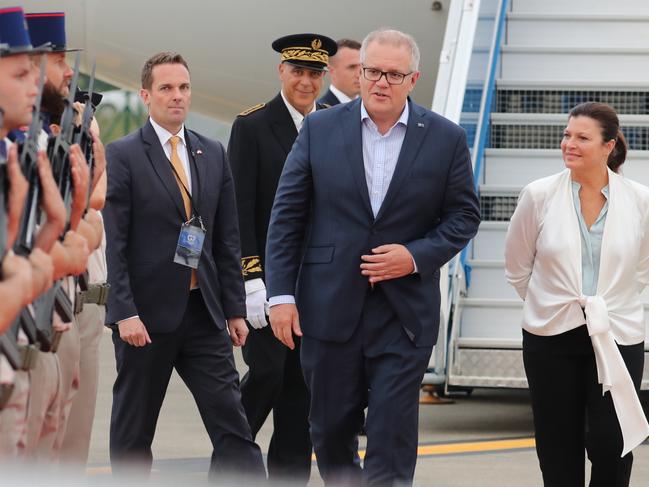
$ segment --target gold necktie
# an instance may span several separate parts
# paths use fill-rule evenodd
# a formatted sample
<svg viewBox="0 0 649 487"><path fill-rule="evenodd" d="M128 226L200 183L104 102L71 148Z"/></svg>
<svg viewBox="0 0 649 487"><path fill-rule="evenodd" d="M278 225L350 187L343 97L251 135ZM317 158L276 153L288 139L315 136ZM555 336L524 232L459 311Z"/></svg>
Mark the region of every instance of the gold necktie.
<svg viewBox="0 0 649 487"><path fill-rule="evenodd" d="M178 144L180 141L180 137L176 136L172 136L169 140L171 147L170 161L175 170L175 177L181 193L187 218L190 219L192 215L191 202L189 195L185 189L189 190L189 186L186 173L177 151ZM196 270L192 269L190 283L190 289L196 288L198 284Z"/></svg>

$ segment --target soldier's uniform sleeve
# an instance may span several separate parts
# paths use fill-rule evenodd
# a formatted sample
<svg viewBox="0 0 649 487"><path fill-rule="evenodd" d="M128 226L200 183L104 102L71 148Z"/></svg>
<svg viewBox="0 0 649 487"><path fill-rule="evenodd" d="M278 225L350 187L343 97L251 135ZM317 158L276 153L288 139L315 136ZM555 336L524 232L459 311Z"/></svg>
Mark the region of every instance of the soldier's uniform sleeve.
<svg viewBox="0 0 649 487"><path fill-rule="evenodd" d="M265 106L261 104L251 108L241 113L234 122L232 127L227 151L234 179L239 220L243 276L245 280L264 277L257 241L256 222L256 207L259 164L259 153L254 120L248 119L248 115Z"/></svg>

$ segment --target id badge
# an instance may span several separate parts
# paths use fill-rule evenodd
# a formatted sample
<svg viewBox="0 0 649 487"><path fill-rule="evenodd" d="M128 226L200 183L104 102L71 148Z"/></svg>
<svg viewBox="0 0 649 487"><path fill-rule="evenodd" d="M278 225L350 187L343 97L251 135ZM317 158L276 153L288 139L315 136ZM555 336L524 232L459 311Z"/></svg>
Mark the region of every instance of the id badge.
<svg viewBox="0 0 649 487"><path fill-rule="evenodd" d="M198 221L194 218L182 225L174 258L174 262L194 269L197 269L202 251L206 231L199 216Z"/></svg>

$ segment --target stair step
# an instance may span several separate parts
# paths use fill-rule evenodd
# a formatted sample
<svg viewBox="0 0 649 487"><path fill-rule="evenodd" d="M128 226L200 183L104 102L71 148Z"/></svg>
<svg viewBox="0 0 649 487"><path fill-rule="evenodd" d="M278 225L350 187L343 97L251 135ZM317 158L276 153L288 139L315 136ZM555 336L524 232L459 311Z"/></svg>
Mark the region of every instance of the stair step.
<svg viewBox="0 0 649 487"><path fill-rule="evenodd" d="M522 46L535 46L539 45L565 47L643 48L649 45L649 16L635 15L586 14L570 15L562 14L546 14L516 13L509 13L507 20L507 44Z"/></svg>
<svg viewBox="0 0 649 487"><path fill-rule="evenodd" d="M470 276L470 285L467 291L467 298L496 299L519 299L515 289L507 283L504 272L504 260L471 260L466 263L471 267Z"/></svg>
<svg viewBox="0 0 649 487"><path fill-rule="evenodd" d="M521 319L523 302L519 299L489 299L463 298L460 303L462 308L461 322L459 332L459 338L481 339L494 338L512 340L521 338Z"/></svg>
<svg viewBox="0 0 649 487"><path fill-rule="evenodd" d="M649 115L649 90L647 85L639 86L588 86L550 85L542 86L530 83L526 87L526 83L510 84L499 80L495 96L494 112L503 113L568 113L575 105L587 101L596 101L606 103L614 107L618 114Z"/></svg>
<svg viewBox="0 0 649 487"><path fill-rule="evenodd" d="M563 114L506 113L493 113L491 117L491 127L489 141L489 148L514 149L554 149L559 148L561 139L567 122L567 115ZM624 133L630 150L649 150L649 115L620 115L621 128Z"/></svg>
<svg viewBox="0 0 649 487"><path fill-rule="evenodd" d="M523 80L535 78L540 81L553 80L558 81L580 79L613 83L625 81L638 83L646 80L649 69L649 49L579 48L505 45L502 49L501 62L501 77L510 80Z"/></svg>
<svg viewBox="0 0 649 487"><path fill-rule="evenodd" d="M586 0L515 0L509 4L513 13L527 13L531 14L540 13L569 16L581 14L585 12L610 15L615 16L622 12L632 12L639 16L649 16L649 3L645 0L624 0L608 1Z"/></svg>
<svg viewBox="0 0 649 487"><path fill-rule="evenodd" d="M504 259L504 243L505 237L509 223L508 221L482 221L477 234L472 243L471 251L470 255L472 259L495 260Z"/></svg>
<svg viewBox="0 0 649 487"><path fill-rule="evenodd" d="M516 149L486 149L485 156L483 178L483 186L488 187L495 185L505 185L522 187L532 181L561 171L565 168L560 149L540 149L536 150ZM649 151L628 151L627 160L620 170L624 176L649 186Z"/></svg>

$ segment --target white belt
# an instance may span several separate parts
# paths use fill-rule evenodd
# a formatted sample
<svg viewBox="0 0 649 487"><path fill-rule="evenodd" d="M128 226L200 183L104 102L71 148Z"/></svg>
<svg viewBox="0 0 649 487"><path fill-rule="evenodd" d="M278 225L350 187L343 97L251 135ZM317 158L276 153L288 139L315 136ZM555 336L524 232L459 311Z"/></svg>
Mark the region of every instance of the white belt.
<svg viewBox="0 0 649 487"><path fill-rule="evenodd" d="M585 312L587 326L594 350L598 376L598 382L602 384L603 394L610 391L616 413L623 437L623 456L640 444L649 436L649 426L630 375L610 329L608 310L604 299L600 296L581 296L579 302Z"/></svg>

